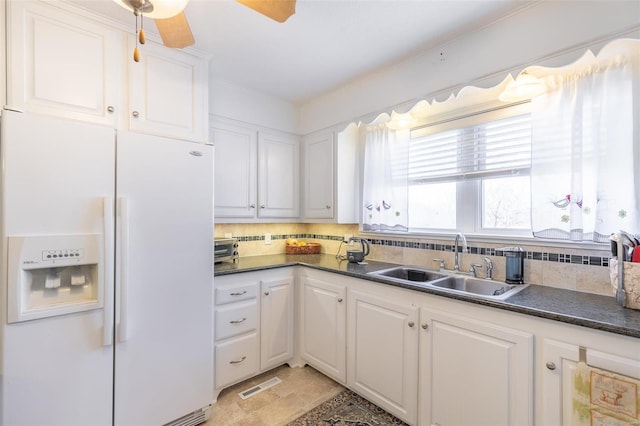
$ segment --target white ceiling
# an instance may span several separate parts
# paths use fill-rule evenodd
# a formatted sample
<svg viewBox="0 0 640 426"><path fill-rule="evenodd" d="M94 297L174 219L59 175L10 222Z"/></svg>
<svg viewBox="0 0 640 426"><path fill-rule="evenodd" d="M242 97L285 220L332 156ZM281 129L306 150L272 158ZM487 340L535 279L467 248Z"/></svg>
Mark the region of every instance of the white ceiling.
<svg viewBox="0 0 640 426"><path fill-rule="evenodd" d="M190 0L185 11L196 40L195 48L210 55L210 76L297 103L301 103L353 80L376 69L438 45L458 35L495 20L524 4L524 0L298 0L295 14L284 23L277 23L232 0ZM134 26L133 15L110 0L75 0L83 7ZM153 32L155 27L147 23L147 32Z"/></svg>

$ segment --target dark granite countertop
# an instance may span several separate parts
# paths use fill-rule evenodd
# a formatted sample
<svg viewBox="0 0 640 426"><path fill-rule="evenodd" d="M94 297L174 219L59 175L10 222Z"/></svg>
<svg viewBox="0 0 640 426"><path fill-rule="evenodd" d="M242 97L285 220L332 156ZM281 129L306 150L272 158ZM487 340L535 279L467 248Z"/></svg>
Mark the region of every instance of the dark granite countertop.
<svg viewBox="0 0 640 426"><path fill-rule="evenodd" d="M623 308L616 303L615 298L536 285L531 285L503 301L485 299L468 295L449 293L433 289L390 281L378 276L366 275L370 272L397 266L397 264L368 260L366 265L354 264L336 259L333 255L322 254L314 255L295 255L278 254L271 255L244 257L235 263L215 264L215 277L237 273L300 265L418 291L525 314L600 330L633 337L640 338L640 311Z"/></svg>

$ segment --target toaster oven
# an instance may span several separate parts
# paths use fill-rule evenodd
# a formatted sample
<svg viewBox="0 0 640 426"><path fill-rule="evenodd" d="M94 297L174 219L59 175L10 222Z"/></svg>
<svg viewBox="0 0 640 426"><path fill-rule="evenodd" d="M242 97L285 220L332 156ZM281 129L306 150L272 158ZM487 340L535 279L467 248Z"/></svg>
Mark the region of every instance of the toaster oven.
<svg viewBox="0 0 640 426"><path fill-rule="evenodd" d="M215 238L214 241L214 263L227 262L232 262L239 258L238 257L237 247L238 247L237 239L233 238Z"/></svg>

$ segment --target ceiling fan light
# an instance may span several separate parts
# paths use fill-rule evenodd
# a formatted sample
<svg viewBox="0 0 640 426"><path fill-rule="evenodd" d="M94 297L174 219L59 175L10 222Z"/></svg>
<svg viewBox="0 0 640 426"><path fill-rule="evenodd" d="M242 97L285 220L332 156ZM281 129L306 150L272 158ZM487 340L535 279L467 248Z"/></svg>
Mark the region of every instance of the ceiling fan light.
<svg viewBox="0 0 640 426"><path fill-rule="evenodd" d="M166 19L175 16L184 10L189 0L112 0L122 7L135 13L136 10L142 12L145 17L156 19Z"/></svg>

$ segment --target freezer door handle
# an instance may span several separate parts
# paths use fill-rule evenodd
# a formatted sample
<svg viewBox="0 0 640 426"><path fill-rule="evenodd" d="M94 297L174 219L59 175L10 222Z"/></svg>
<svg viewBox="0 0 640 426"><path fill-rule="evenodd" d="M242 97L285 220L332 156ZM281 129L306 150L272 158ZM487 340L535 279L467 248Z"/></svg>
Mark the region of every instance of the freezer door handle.
<svg viewBox="0 0 640 426"><path fill-rule="evenodd" d="M103 263L103 287L104 291L103 328L103 346L111 346L113 343L113 312L114 308L113 289L113 278L114 268L113 259L114 249L113 245L114 233L114 201L112 197L103 197L103 251L102 255Z"/></svg>
<svg viewBox="0 0 640 426"><path fill-rule="evenodd" d="M127 198L119 196L118 201L120 236L120 253L119 260L120 264L119 277L119 309L117 329L118 331L118 342L123 342L127 340L128 334L128 317L127 313L128 305L129 258L129 208Z"/></svg>

